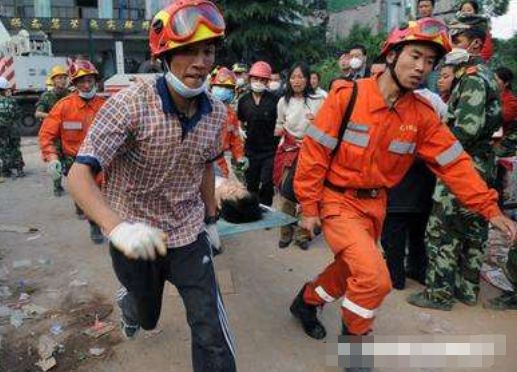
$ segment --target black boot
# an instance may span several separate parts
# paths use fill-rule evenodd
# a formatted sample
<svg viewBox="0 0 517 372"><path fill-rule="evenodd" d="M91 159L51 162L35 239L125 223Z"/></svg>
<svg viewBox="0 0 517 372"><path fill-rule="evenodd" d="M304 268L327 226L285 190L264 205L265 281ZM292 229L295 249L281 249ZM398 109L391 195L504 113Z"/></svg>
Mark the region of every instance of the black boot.
<svg viewBox="0 0 517 372"><path fill-rule="evenodd" d="M371 372L372 370L371 368L367 367L345 367L343 372ZM350 333L345 323L342 323L341 335L346 336L354 336L354 335ZM344 342L352 342L351 340L347 340Z"/></svg>
<svg viewBox="0 0 517 372"><path fill-rule="evenodd" d="M90 237L93 243L96 244L100 244L104 243L104 237L98 225L91 221L89 221L90 225Z"/></svg>
<svg viewBox="0 0 517 372"><path fill-rule="evenodd" d="M306 334L312 338L317 339L323 339L326 335L326 331L324 327L321 322L317 318L317 306L306 304L303 299L303 295L306 285L305 285L298 294L291 305L290 308L292 315L299 319Z"/></svg>

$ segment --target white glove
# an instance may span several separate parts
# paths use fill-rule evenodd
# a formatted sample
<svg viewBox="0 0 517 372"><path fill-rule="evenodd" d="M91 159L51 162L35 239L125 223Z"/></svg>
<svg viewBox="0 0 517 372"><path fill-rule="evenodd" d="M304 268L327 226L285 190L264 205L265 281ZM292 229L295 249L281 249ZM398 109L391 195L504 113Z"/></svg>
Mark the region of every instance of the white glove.
<svg viewBox="0 0 517 372"><path fill-rule="evenodd" d="M209 224L205 225L205 231L207 234L208 239L214 250L218 253L222 253L222 247L218 231L217 230L217 226L214 222L213 224Z"/></svg>
<svg viewBox="0 0 517 372"><path fill-rule="evenodd" d="M48 174L51 176L52 180L57 180L61 178L62 176L62 166L60 161L55 159L56 160L52 160L48 163L47 170Z"/></svg>
<svg viewBox="0 0 517 372"><path fill-rule="evenodd" d="M160 256L165 256L167 252L166 240L167 236L162 230L152 227L143 223L134 223L122 222L113 229L109 235L109 239L115 248L121 251L127 258L134 259L155 260L157 251Z"/></svg>
<svg viewBox="0 0 517 372"><path fill-rule="evenodd" d="M237 161L238 166L241 170L246 171L249 167L249 163L250 165L249 159L246 157L244 156L240 158Z"/></svg>

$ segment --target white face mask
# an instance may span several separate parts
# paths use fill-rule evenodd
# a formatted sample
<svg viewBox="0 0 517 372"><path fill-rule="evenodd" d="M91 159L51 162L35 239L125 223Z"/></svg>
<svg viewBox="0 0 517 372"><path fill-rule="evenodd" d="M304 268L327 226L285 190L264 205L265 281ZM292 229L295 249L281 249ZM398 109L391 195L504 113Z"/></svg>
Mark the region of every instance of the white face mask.
<svg viewBox="0 0 517 372"><path fill-rule="evenodd" d="M185 98L192 98L199 95L207 90L207 83L206 79L201 86L197 88L191 88L187 86L178 78L172 73L168 67L167 68L168 71L165 74L165 78L169 86L181 96Z"/></svg>
<svg viewBox="0 0 517 372"><path fill-rule="evenodd" d="M256 93L262 93L266 90L266 86L263 83L259 82L252 82L250 86L252 91Z"/></svg>
<svg viewBox="0 0 517 372"><path fill-rule="evenodd" d="M356 70L360 68L361 67L363 63L361 59L356 57L352 57L349 63L349 64L351 68Z"/></svg>
<svg viewBox="0 0 517 372"><path fill-rule="evenodd" d="M269 90L272 91L276 91L281 88L281 83L278 81L273 81L269 83Z"/></svg>
<svg viewBox="0 0 517 372"><path fill-rule="evenodd" d="M79 91L79 93L78 93L81 98L88 100L93 99L97 92L97 88L95 86L88 92L83 92Z"/></svg>

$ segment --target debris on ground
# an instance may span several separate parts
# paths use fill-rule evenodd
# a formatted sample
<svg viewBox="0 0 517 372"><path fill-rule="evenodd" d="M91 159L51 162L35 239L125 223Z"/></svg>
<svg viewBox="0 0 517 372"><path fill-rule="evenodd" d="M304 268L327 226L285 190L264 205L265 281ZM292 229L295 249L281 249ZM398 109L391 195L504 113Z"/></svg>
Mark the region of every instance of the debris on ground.
<svg viewBox="0 0 517 372"><path fill-rule="evenodd" d="M6 299L12 296L12 294L9 288L10 287L4 286L0 286L0 299Z"/></svg>
<svg viewBox="0 0 517 372"><path fill-rule="evenodd" d="M87 284L89 283L85 280L75 279L69 283L69 286L72 287L81 287L89 285Z"/></svg>
<svg viewBox="0 0 517 372"><path fill-rule="evenodd" d="M2 305L0 305L0 318L10 317L12 311L9 307Z"/></svg>
<svg viewBox="0 0 517 372"><path fill-rule="evenodd" d="M45 308L41 306L34 304L30 303L23 306L22 305L22 310L26 318L32 318L41 316L45 314L48 310Z"/></svg>
<svg viewBox="0 0 517 372"><path fill-rule="evenodd" d="M38 234L31 236L27 238L27 241L31 241L41 238L42 235L41 234Z"/></svg>
<svg viewBox="0 0 517 372"><path fill-rule="evenodd" d="M38 341L38 353L41 359L35 364L39 367L45 372L57 365L57 363L53 355L55 351L57 351L58 347L59 347L58 343L48 336L46 335L41 335Z"/></svg>
<svg viewBox="0 0 517 372"><path fill-rule="evenodd" d="M106 322L100 321L97 316L94 325L85 330L84 333L88 336L95 338L98 338L112 331L115 327L115 325L111 322Z"/></svg>
<svg viewBox="0 0 517 372"><path fill-rule="evenodd" d="M104 354L105 350L105 348L94 347L89 349L89 354L95 357L98 357Z"/></svg>
<svg viewBox="0 0 517 372"><path fill-rule="evenodd" d="M54 323L51 327L50 329L50 333L54 335L58 335L62 333L63 331L63 327L62 325L58 323Z"/></svg>
<svg viewBox="0 0 517 372"><path fill-rule="evenodd" d="M452 325L448 321L437 318L428 313L418 313L418 329L422 332L428 334L453 334Z"/></svg>
<svg viewBox="0 0 517 372"><path fill-rule="evenodd" d="M30 267L32 265L32 261L29 259L23 259L25 260L21 260L13 261L12 267L13 265L13 269L26 268Z"/></svg>
<svg viewBox="0 0 517 372"><path fill-rule="evenodd" d="M23 323L23 321L25 318L24 313L20 310L15 310L11 313L10 318L10 324L14 326L15 328L19 328Z"/></svg>
<svg viewBox="0 0 517 372"><path fill-rule="evenodd" d="M45 360L41 360L34 364L39 367L40 367L43 372L49 371L51 369L57 365L57 363L54 357L52 357Z"/></svg>
<svg viewBox="0 0 517 372"><path fill-rule="evenodd" d="M32 233L37 232L40 230L38 228L30 226L15 225L1 224L0 225L0 232L5 232L26 233Z"/></svg>

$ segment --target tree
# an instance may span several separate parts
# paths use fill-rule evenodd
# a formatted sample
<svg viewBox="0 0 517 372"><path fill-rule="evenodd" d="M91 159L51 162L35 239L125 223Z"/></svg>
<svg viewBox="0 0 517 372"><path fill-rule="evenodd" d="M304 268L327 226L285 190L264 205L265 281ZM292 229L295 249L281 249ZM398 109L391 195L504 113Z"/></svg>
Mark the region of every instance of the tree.
<svg viewBox="0 0 517 372"><path fill-rule="evenodd" d="M237 61L249 63L259 60L265 60L272 64L276 70L284 69L298 59L305 58L312 60L319 58L325 45L325 28L321 26L314 26L308 25L305 16L310 15L311 7L303 6L296 0L264 0L247 2L244 7L242 0L221 0L217 2L222 9L227 26L226 36L224 44L221 63L228 65Z"/></svg>
<svg viewBox="0 0 517 372"><path fill-rule="evenodd" d="M517 85L517 61L515 57L517 54L517 33L511 39L505 40L495 39L495 51L494 56L491 60L490 67L496 68L502 66L509 68L514 74L514 82L513 80L514 92Z"/></svg>
<svg viewBox="0 0 517 372"><path fill-rule="evenodd" d="M485 12L491 16L500 16L506 14L508 10L509 4L509 0L484 0L482 2Z"/></svg>

